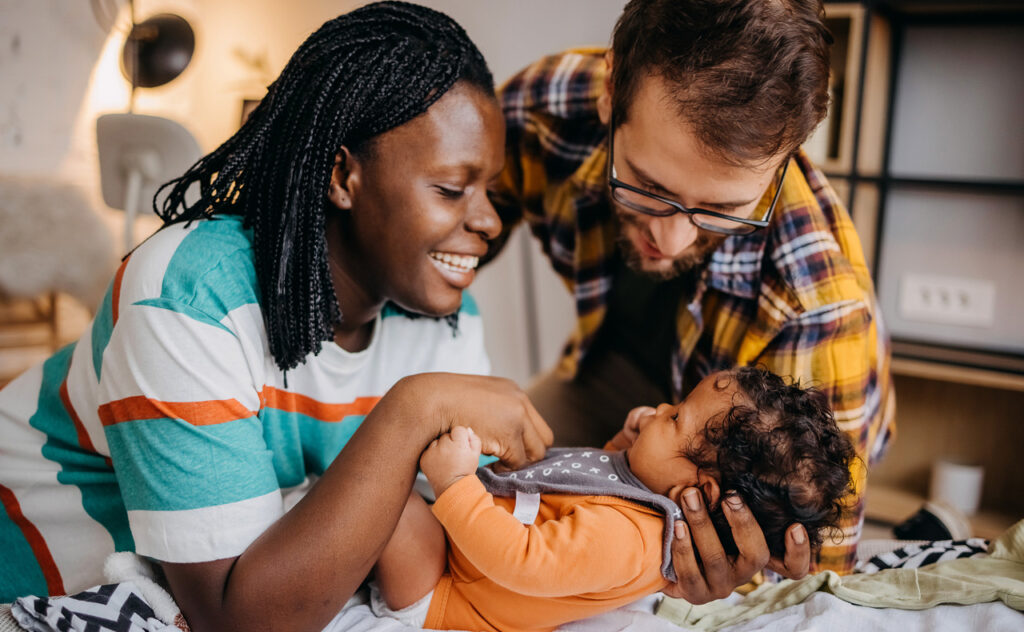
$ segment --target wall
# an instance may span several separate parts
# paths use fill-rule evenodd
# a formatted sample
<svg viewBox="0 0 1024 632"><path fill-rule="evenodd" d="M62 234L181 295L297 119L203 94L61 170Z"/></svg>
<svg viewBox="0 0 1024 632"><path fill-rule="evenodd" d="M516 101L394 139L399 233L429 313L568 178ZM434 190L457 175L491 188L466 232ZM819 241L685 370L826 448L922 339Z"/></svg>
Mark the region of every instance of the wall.
<svg viewBox="0 0 1024 632"><path fill-rule="evenodd" d="M983 188L947 189L896 184L888 192L879 258L879 298L893 338L1024 355L1024 334L1019 315L1024 309L1024 287L1019 276L1024 263L1024 195L1009 189L1002 194ZM898 178L1016 183L1024 183L1024 76L1019 67L1024 56L1024 24L1004 24L907 27L895 83L890 172ZM964 309L921 313L921 285L913 282L923 277L935 289L947 290L963 301Z"/></svg>
<svg viewBox="0 0 1024 632"><path fill-rule="evenodd" d="M128 110L129 90L118 69L120 50L129 22L126 2L115 0L0 0L0 172L40 175L71 181L86 189L112 231L119 232L120 214L104 206L98 191L99 174L95 150L95 117L104 112ZM318 0L284 3L266 0L136 0L136 17L140 20L160 12L175 12L190 21L196 33L196 50L191 64L179 78L164 87L137 91L135 112L169 117L188 126L205 152L214 148L237 129L242 99L259 97L302 40L326 20L363 3L357 1ZM488 343L496 373L525 383L537 369L552 364L573 322L573 306L562 284L555 279L534 243L520 232L496 263L483 271L473 290L487 319ZM430 0L422 3L447 12L462 24L486 56L499 82L535 58L573 45L605 45L624 0ZM116 22L105 29L92 13L93 4L116 14ZM535 315L526 309L528 284L541 311ZM157 226L154 217L136 227L140 238Z"/></svg>

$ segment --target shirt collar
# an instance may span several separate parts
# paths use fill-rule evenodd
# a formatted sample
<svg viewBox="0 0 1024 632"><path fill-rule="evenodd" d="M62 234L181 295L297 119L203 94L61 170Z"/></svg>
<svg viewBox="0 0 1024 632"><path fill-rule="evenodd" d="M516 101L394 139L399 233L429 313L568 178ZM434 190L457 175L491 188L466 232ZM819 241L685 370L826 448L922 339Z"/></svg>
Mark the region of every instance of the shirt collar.
<svg viewBox="0 0 1024 632"><path fill-rule="evenodd" d="M747 235L736 235L728 237L712 254L708 267L707 284L713 289L747 299L753 299L758 295L761 281L762 262L768 239L769 228L764 228Z"/></svg>

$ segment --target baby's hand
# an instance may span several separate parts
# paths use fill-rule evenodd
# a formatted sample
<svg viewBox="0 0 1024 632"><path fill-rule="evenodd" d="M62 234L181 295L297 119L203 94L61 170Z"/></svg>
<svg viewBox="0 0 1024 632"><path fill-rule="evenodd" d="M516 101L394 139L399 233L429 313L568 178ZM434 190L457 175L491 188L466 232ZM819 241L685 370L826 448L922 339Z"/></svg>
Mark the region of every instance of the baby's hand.
<svg viewBox="0 0 1024 632"><path fill-rule="evenodd" d="M635 441L639 432L640 419L655 413L655 408L648 406L640 406L633 409L628 413L622 429L614 436L610 442L611 446L615 449L624 450L630 447Z"/></svg>
<svg viewBox="0 0 1024 632"><path fill-rule="evenodd" d="M477 468L481 451L481 441L471 428L464 426L454 426L451 431L434 440L423 453L420 459L420 467L426 476L437 497L458 480L468 475L473 475Z"/></svg>

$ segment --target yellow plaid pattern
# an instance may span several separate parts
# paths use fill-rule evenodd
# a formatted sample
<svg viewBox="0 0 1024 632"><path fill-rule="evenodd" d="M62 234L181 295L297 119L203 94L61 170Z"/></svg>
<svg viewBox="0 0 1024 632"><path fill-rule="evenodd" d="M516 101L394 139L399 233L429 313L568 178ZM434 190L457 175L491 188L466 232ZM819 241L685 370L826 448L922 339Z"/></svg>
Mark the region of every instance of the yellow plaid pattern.
<svg viewBox="0 0 1024 632"><path fill-rule="evenodd" d="M675 397L682 398L705 374L738 365L760 364L777 373L820 388L830 397L837 423L852 439L862 461L851 473L858 488L840 532L825 540L815 568L851 572L862 522L865 467L880 458L893 434L894 399L889 368L890 352L861 245L850 218L827 181L801 152L792 159L771 226L750 235L729 237L713 255L693 301L678 306L676 320L677 348L673 350L672 369ZM604 90L603 50L574 50L544 58L515 75L500 91L508 130L507 166L492 196L508 230L524 216L556 271L576 300L578 323L559 366L566 375L574 375L603 322L615 266L615 226L605 184L607 128L599 121L595 102Z"/></svg>

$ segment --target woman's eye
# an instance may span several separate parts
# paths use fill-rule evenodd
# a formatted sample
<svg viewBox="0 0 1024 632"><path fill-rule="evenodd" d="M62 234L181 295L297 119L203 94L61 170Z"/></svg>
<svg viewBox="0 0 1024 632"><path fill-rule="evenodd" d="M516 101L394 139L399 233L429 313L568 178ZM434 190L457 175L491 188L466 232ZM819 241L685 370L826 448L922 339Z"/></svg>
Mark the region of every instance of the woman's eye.
<svg viewBox="0 0 1024 632"><path fill-rule="evenodd" d="M441 186L437 186L436 188L441 195L446 198L452 199L456 199L460 197L464 194L464 190Z"/></svg>

